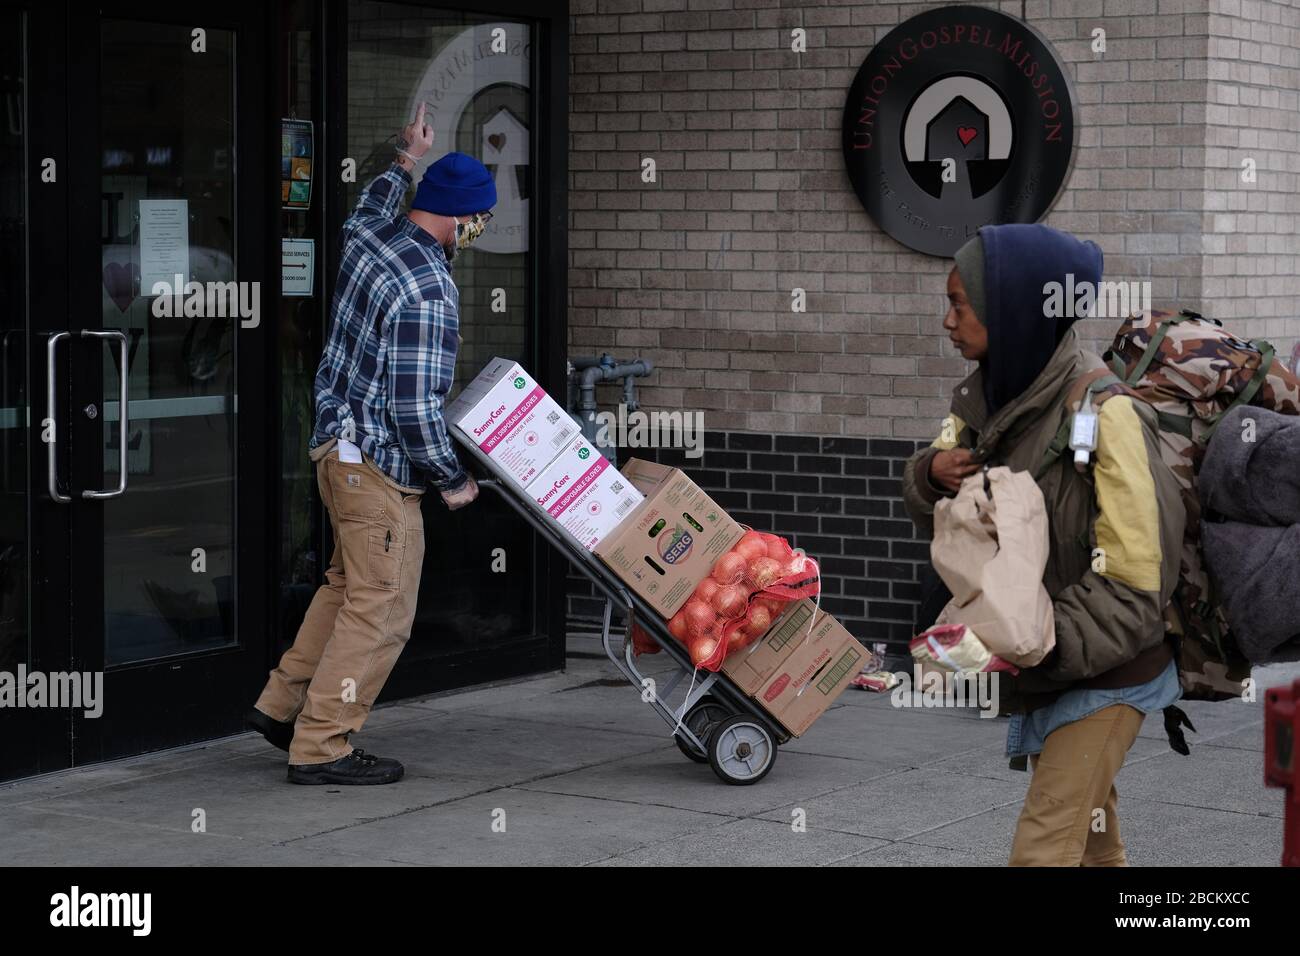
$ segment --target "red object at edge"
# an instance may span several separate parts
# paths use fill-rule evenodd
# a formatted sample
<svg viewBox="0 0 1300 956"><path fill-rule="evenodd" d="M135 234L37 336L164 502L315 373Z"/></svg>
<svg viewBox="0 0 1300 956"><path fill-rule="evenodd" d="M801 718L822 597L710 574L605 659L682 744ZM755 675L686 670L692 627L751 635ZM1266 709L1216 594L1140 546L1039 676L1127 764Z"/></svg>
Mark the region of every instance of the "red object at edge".
<svg viewBox="0 0 1300 956"><path fill-rule="evenodd" d="M1281 865L1291 867L1300 867L1300 775L1296 768L1296 745L1300 735L1300 680L1296 680L1290 687L1271 688L1266 691L1265 708L1265 744L1264 761L1266 786L1282 788L1286 791L1284 819L1284 841Z"/></svg>

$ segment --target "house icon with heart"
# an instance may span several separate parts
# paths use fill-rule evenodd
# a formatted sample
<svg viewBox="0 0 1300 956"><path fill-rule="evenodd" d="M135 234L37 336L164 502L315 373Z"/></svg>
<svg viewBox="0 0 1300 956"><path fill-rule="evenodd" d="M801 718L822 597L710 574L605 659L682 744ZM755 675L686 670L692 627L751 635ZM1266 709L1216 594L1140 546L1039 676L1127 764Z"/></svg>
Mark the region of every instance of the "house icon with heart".
<svg viewBox="0 0 1300 956"><path fill-rule="evenodd" d="M502 107L481 127L480 160L492 171L497 190L497 204L493 210L493 217L476 247L491 252L514 252L526 249L529 214L529 201L524 194L521 178L526 176L530 161L529 129L507 108Z"/></svg>
<svg viewBox="0 0 1300 956"><path fill-rule="evenodd" d="M927 87L910 106L903 127L903 150L909 173L920 188L946 203L969 204L999 184L1008 168L1015 141L1015 124L1006 102L991 84L977 77L961 75L946 77ZM956 181L944 180L945 163L951 167L955 163Z"/></svg>

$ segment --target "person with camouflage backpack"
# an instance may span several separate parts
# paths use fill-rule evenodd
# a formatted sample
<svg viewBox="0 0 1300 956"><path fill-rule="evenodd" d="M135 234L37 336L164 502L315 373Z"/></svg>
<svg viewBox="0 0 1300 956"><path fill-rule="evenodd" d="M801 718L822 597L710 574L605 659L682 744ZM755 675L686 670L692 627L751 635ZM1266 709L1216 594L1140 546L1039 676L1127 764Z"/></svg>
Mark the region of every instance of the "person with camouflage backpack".
<svg viewBox="0 0 1300 956"><path fill-rule="evenodd" d="M983 468L1001 465L1033 474L1048 509L1049 554L1042 582L1051 598L1056 644L1041 662L1014 675L996 674L1000 708L1011 715L1006 750L1014 765L1032 764L1034 770L1009 856L1012 865L1125 865L1126 857L1118 826L1115 778L1147 714L1171 708L1182 694L1163 616L1177 580L1185 514L1177 481L1160 456L1156 411L1117 382L1089 389L1098 375L1111 375L1100 357L1082 348L1072 313L1058 318L1045 305L1045 284L1099 284L1103 257L1097 246L1037 223L986 226L958 252L947 282L950 306L942 324L963 357L980 364L954 391L951 409L934 444L908 459L903 481L905 507L920 529L930 531L937 502ZM1068 426L1082 401L1096 408L1093 466L1081 469L1060 453L1069 441ZM1093 828L1094 809L1104 809L1104 829ZM1064 423L1066 437L1049 461Z"/></svg>
<svg viewBox="0 0 1300 956"><path fill-rule="evenodd" d="M1239 405L1253 405L1288 415L1300 415L1300 379L1275 357L1273 347L1266 342L1245 341L1229 333L1220 322L1185 309L1176 314L1158 309L1131 317L1122 324L1104 358L1116 378L1156 409L1160 430L1160 454L1177 479L1186 514L1184 538L1180 553L1179 582L1165 616L1169 630L1176 638L1180 681L1185 699L1218 700L1241 698L1251 671L1251 661L1242 653L1208 572L1202 551L1201 506L1195 484L1208 443L1224 415Z"/></svg>

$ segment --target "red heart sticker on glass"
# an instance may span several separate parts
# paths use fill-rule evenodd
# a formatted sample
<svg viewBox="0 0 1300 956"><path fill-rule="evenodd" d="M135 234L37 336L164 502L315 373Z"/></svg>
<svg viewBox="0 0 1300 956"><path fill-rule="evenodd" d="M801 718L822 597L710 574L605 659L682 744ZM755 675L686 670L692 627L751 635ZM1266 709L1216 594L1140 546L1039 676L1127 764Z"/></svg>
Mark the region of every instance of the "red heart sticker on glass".
<svg viewBox="0 0 1300 956"><path fill-rule="evenodd" d="M976 138L978 132L977 128L961 126L957 131L958 136L964 146L968 146L972 140Z"/></svg>

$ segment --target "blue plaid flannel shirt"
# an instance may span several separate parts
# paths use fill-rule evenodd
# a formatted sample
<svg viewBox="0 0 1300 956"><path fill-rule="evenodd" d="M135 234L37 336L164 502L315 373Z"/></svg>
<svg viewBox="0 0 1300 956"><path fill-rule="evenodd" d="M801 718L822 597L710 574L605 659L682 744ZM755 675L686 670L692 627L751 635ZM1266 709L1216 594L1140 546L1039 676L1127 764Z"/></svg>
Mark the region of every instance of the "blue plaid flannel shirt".
<svg viewBox="0 0 1300 956"><path fill-rule="evenodd" d="M331 328L315 379L316 421L309 447L314 448L334 437L353 441L384 472L401 485L420 488L426 482L441 490L455 490L465 483L466 474L449 439L443 418L444 402L452 385L458 345L458 295L441 244L405 216L398 216L398 207L411 184L411 176L395 163L367 186L343 228L341 264L331 310Z"/></svg>

